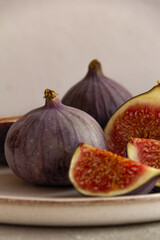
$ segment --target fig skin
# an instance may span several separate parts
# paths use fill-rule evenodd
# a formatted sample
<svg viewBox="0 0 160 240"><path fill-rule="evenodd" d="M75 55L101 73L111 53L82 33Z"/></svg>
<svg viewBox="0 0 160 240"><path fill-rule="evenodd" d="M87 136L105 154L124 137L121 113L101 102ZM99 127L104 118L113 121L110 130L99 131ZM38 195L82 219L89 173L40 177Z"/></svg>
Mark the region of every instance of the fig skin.
<svg viewBox="0 0 160 240"><path fill-rule="evenodd" d="M69 176L70 180L77 191L84 195L91 196L102 196L107 197L125 195L145 194L151 192L155 185L160 175L160 170L158 169L152 168L132 160L117 155L110 152L93 147L83 143L76 150L73 155L70 166L69 172Z"/></svg>
<svg viewBox="0 0 160 240"><path fill-rule="evenodd" d="M74 107L82 110L86 112L96 119L102 128L103 130L110 118L117 109L119 107L126 101L132 97L131 93L119 83L105 76L102 71L101 63L96 59L90 62L88 69L88 72L84 78L76 84L70 88L62 98L62 102L66 105Z"/></svg>
<svg viewBox="0 0 160 240"><path fill-rule="evenodd" d="M20 118L22 116L9 116L11 117L6 117L0 118L0 164L1 164L7 165L6 158L5 160L4 148L4 144L7 133L12 124Z"/></svg>
<svg viewBox="0 0 160 240"><path fill-rule="evenodd" d="M122 156L126 157L126 146L128 141L132 138L144 138L155 139L160 140L160 127L159 123L160 111L160 85L158 81L158 84L148 91L132 98L123 104L112 116L108 122L104 130L105 135L107 144L107 150Z"/></svg>
<svg viewBox="0 0 160 240"><path fill-rule="evenodd" d="M29 112L12 125L7 134L5 142L5 155L9 166L16 175L26 181L33 184L57 186L66 185L71 185L68 175L68 171L72 155L79 143L84 141L104 149L106 148L106 143L103 131L97 122L91 116L84 112L77 109L66 106L62 103L54 91L46 89L45 94L46 101L44 106L33 110Z"/></svg>

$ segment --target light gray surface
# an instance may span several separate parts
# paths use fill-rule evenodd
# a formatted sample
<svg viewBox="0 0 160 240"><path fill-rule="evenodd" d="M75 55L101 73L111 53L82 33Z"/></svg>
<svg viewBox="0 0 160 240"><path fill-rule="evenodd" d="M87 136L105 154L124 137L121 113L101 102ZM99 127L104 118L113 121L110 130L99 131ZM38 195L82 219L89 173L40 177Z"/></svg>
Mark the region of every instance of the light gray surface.
<svg viewBox="0 0 160 240"><path fill-rule="evenodd" d="M37 240L45 239L49 240L52 239L59 240L63 239L68 240L122 240L160 240L160 222L155 223L141 224L131 225L127 226L127 225L109 227L79 228L59 228L37 227L28 227L20 226L4 225L0 225L0 239L3 240L32 240L32 239Z"/></svg>

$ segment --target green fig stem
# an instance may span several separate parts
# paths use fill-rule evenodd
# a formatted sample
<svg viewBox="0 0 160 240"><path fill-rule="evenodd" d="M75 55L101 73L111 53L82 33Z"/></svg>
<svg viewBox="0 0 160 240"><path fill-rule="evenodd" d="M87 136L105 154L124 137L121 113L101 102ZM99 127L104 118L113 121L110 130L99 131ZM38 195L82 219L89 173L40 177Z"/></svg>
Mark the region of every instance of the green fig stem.
<svg viewBox="0 0 160 240"><path fill-rule="evenodd" d="M89 65L88 70L89 70L88 73L92 73L100 75L103 75L102 70L101 63L96 59L95 59L91 61Z"/></svg>
<svg viewBox="0 0 160 240"><path fill-rule="evenodd" d="M97 65L99 65L99 61L96 59L95 59L91 61L89 65L89 68L94 69L92 68L96 68Z"/></svg>
<svg viewBox="0 0 160 240"><path fill-rule="evenodd" d="M96 59L95 59L91 61L89 65L89 69L101 69L101 65L99 61Z"/></svg>
<svg viewBox="0 0 160 240"><path fill-rule="evenodd" d="M46 89L44 92L44 98L46 99L45 102L45 107L48 108L55 108L55 107L57 108L61 106L62 106L61 102L57 95L54 91L50 89Z"/></svg>
<svg viewBox="0 0 160 240"><path fill-rule="evenodd" d="M47 89L44 91L44 98L51 100L52 99L56 97L57 95L53 90Z"/></svg>

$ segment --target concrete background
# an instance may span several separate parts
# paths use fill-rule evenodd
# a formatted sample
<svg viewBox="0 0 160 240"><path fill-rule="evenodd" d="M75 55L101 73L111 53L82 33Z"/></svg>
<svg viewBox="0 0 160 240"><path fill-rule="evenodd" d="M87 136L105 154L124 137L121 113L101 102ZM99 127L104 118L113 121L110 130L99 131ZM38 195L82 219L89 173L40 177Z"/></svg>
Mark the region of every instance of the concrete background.
<svg viewBox="0 0 160 240"><path fill-rule="evenodd" d="M23 114L32 109L40 106L44 104L43 93L46 88L50 88L56 91L61 99L69 88L83 78L87 71L88 65L92 59L97 58L102 64L104 74L119 82L131 91L134 96L148 90L160 79L160 0L64 0L0 0L0 117Z"/></svg>

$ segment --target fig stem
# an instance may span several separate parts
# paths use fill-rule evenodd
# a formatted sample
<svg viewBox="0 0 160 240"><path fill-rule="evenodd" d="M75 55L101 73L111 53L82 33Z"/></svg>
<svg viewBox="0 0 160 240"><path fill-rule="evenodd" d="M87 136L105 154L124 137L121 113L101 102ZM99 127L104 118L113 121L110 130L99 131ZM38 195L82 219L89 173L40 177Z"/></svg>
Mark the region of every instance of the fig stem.
<svg viewBox="0 0 160 240"><path fill-rule="evenodd" d="M96 68L97 65L99 65L99 61L96 59L95 59L91 61L89 65L89 68L94 69L92 68Z"/></svg>
<svg viewBox="0 0 160 240"><path fill-rule="evenodd" d="M89 67L90 69L101 68L101 66L100 62L96 59L95 59L91 61L89 65Z"/></svg>
<svg viewBox="0 0 160 240"><path fill-rule="evenodd" d="M95 59L91 61L88 68L89 70L89 72L96 72L98 74L102 75L102 70L101 63L96 59Z"/></svg>
<svg viewBox="0 0 160 240"><path fill-rule="evenodd" d="M56 97L57 95L53 90L47 89L44 91L44 98L51 100L52 99Z"/></svg>

